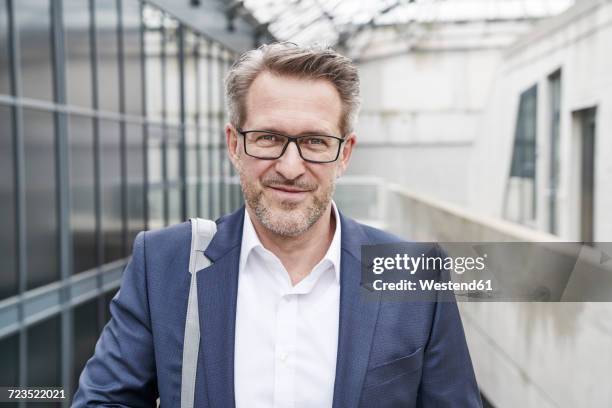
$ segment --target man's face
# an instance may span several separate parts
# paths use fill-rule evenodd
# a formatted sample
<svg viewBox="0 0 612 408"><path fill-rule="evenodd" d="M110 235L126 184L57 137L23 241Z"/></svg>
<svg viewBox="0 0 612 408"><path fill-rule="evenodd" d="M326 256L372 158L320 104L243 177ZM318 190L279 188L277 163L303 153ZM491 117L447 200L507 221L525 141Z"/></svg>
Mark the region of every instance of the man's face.
<svg viewBox="0 0 612 408"><path fill-rule="evenodd" d="M242 139L229 123L225 128L229 157L238 171L246 204L261 224L276 234L289 237L298 236L307 230L327 213L334 190L335 180L346 169L355 140L355 134L347 135L338 160L331 163L306 163L300 156L295 143L289 143L283 155L277 160L262 160L246 155ZM276 75L264 72L257 77L250 87L246 101L247 116L241 130L266 130L293 136L305 134L324 134L342 138L339 127L342 107L338 92L328 80L308 80Z"/></svg>

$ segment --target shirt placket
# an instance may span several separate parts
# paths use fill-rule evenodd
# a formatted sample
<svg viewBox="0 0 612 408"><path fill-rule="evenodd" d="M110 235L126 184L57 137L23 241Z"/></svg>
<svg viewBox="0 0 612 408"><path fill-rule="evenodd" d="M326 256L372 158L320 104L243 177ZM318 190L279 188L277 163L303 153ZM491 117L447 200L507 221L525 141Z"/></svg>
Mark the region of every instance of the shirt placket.
<svg viewBox="0 0 612 408"><path fill-rule="evenodd" d="M298 300L298 294L286 293L280 297L277 313L276 326L275 364L274 397L274 408L295 408L295 382L296 344Z"/></svg>

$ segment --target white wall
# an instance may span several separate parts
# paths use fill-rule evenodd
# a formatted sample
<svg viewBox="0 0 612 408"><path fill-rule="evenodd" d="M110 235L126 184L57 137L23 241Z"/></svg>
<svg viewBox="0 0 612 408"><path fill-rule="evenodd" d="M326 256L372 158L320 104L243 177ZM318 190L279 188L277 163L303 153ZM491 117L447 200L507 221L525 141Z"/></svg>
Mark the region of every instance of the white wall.
<svg viewBox="0 0 612 408"><path fill-rule="evenodd" d="M579 136L572 121L572 112L597 105L597 116L595 172L595 239L601 241L612 239L612 213L606 209L612 208L612 162L609 158L612 147L612 139L608 136L612 130L612 71L612 2L608 0L582 1L562 15L546 22L509 49L494 81L495 85L475 141L473 166L469 173L470 183L469 206L484 213L502 216L504 192L509 170L518 103L521 92L538 83L538 132L537 149L538 219L536 227L547 230L548 211L547 196L549 173L549 99L548 76L561 67L562 73L561 160L559 195L558 203L560 235L566 239L578 239L579 195L577 152Z"/></svg>
<svg viewBox="0 0 612 408"><path fill-rule="evenodd" d="M475 22L463 24L438 23L402 36L395 28L381 29L366 35L367 43L361 46L357 58L361 79L362 109L357 130L359 144L349 171L350 175L376 175L454 203L469 204L468 181L473 144L504 49L531 26L527 23L509 22L489 23Z"/></svg>
<svg viewBox="0 0 612 408"><path fill-rule="evenodd" d="M612 386L610 380L610 367L612 363L612 304L604 302L539 303L535 302L460 302L459 306L471 356L480 389L496 408L607 408L612 406ZM440 201L395 185L387 185L386 209L383 224L394 233L420 241L458 242L504 242L508 241L531 242L555 242L556 237L502 220L479 215L472 211ZM612 274L608 273L601 280L588 282L589 289L581 292L583 299L608 299L612 289ZM609 262L604 267L610 271L612 266ZM604 297L596 295L603 288Z"/></svg>

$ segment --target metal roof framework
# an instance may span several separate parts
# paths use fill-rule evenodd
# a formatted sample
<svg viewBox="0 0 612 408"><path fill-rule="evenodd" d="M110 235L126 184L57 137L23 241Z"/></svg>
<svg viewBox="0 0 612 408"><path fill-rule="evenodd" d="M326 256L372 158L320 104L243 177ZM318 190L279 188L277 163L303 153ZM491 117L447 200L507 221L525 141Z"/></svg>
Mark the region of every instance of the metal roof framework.
<svg viewBox="0 0 612 408"><path fill-rule="evenodd" d="M369 27L419 23L521 20L541 19L559 14L574 4L575 0L243 0L234 2L230 6L233 10L240 9L254 16L257 21L277 39L303 44L321 43L332 45L344 45L358 33Z"/></svg>

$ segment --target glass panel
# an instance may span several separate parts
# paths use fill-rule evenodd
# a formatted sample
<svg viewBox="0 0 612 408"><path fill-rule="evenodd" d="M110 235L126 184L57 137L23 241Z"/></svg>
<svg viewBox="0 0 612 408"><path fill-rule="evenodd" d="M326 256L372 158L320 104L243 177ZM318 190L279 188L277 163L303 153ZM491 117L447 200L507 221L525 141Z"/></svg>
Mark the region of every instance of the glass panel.
<svg viewBox="0 0 612 408"><path fill-rule="evenodd" d="M159 228L164 226L164 217L163 184L163 160L162 127L151 125L148 129L147 163L148 167L147 171L149 186L148 196L149 216L148 225L149 229Z"/></svg>
<svg viewBox="0 0 612 408"><path fill-rule="evenodd" d="M207 181L208 209L209 218L216 218L217 214L217 210L216 208L218 201L218 196L216 192L217 185L216 182L215 152L210 129L206 127L203 131L201 128L200 136L204 136L205 143L205 148L202 152L202 161Z"/></svg>
<svg viewBox="0 0 612 408"><path fill-rule="evenodd" d="M219 101L221 100L220 95L222 81L221 77L219 60L220 46L216 43L211 43L209 49L210 57L209 64L210 92L209 99L210 117L211 125L216 126L218 123L218 116L220 109Z"/></svg>
<svg viewBox="0 0 612 408"><path fill-rule="evenodd" d="M0 299L8 297L17 293L18 283L16 260L15 223L14 183L13 158L13 145L12 122L11 108L4 106L0 106L0 173L3 177L0 177L0 224L2 227L0 230L0 271L2 271L2 279L0 279Z"/></svg>
<svg viewBox="0 0 612 408"><path fill-rule="evenodd" d="M200 143L198 151L198 158L200 165L200 186L199 190L201 207L200 212L201 216L210 218L212 217L211 210L211 195L209 163L209 152L207 132L205 128L201 127L199 129Z"/></svg>
<svg viewBox="0 0 612 408"><path fill-rule="evenodd" d="M123 12L122 20L123 24L123 39L125 90L125 106L127 114L142 115L142 91L141 52L141 23L140 2L133 0L122 2Z"/></svg>
<svg viewBox="0 0 612 408"><path fill-rule="evenodd" d="M96 45L98 77L98 97L99 107L101 110L118 111L119 105L119 78L118 41L117 32L118 24L116 4L115 0L95 0Z"/></svg>
<svg viewBox="0 0 612 408"><path fill-rule="evenodd" d="M161 28L162 20L162 14L155 8L145 5L143 9L144 39L146 91L146 104L147 116L155 120L161 120L162 114L163 86L161 48L162 36Z"/></svg>
<svg viewBox="0 0 612 408"><path fill-rule="evenodd" d="M120 133L119 124L116 122L100 120L100 140L101 188L102 198L101 196L102 223L101 228L103 237L104 253L104 258L103 262L107 263L122 258L124 254L125 245L123 239L122 206L121 171L120 142Z"/></svg>
<svg viewBox="0 0 612 408"><path fill-rule="evenodd" d="M170 225L182 222L181 209L181 193L179 187L171 187L168 191L169 218L169 225Z"/></svg>
<svg viewBox="0 0 612 408"><path fill-rule="evenodd" d="M60 359L61 355L60 344L60 320L57 315L33 326L28 329L27 334L27 351L28 355L27 362L27 386L32 387L48 387L61 386L60 367Z"/></svg>
<svg viewBox="0 0 612 408"><path fill-rule="evenodd" d="M3 386L19 386L19 339L18 335L14 335L0 340L0 361L2 361L2 368L0 371L0 383ZM16 404L12 406L18 406Z"/></svg>
<svg viewBox="0 0 612 408"><path fill-rule="evenodd" d="M87 302L72 309L73 325L72 339L74 347L73 376L73 391L78 383L78 379L87 361L93 354L96 343L99 335L98 326L98 299L96 298Z"/></svg>
<svg viewBox="0 0 612 408"><path fill-rule="evenodd" d="M148 144L147 148L148 168L148 179L150 184L162 183L163 179L163 162L162 157L163 153L162 144L162 128L158 126L152 125L148 127Z"/></svg>
<svg viewBox="0 0 612 408"><path fill-rule="evenodd" d="M10 57L9 53L10 39L8 21L8 17L7 0L0 0L0 94L11 94L10 77Z"/></svg>
<svg viewBox="0 0 612 408"><path fill-rule="evenodd" d="M126 124L126 151L127 191L127 214L128 230L127 245L131 246L136 234L145 229L144 220L144 146L142 125L136 124Z"/></svg>
<svg viewBox="0 0 612 408"><path fill-rule="evenodd" d="M211 84L209 122L210 129L211 151L211 160L213 180L213 195L215 204L213 215L214 218L221 216L224 210L222 197L224 192L222 188L222 171L222 153L219 147L219 113L221 108L219 103L222 81L221 83L220 65L218 60L220 51L220 46L216 43L212 43L210 50L211 54L210 65Z"/></svg>
<svg viewBox="0 0 612 408"><path fill-rule="evenodd" d="M185 72L184 87L185 85L185 97L186 123L191 124L196 124L198 119L198 73L198 36L189 29L184 27Z"/></svg>
<svg viewBox="0 0 612 408"><path fill-rule="evenodd" d="M179 129L169 127L167 130L166 155L166 175L168 181L178 181L180 178L180 136Z"/></svg>
<svg viewBox="0 0 612 408"><path fill-rule="evenodd" d="M90 34L90 29L91 23L90 18L89 3L81 0L64 0L63 5L66 45L66 74L67 100L68 104L76 105L86 107L92 107L92 84Z"/></svg>
<svg viewBox="0 0 612 408"><path fill-rule="evenodd" d="M179 49L179 23L174 19L167 16L164 19L164 34L165 66L165 93L166 99L165 103L166 117L167 121L174 123L178 123L180 119L180 80Z"/></svg>
<svg viewBox="0 0 612 408"><path fill-rule="evenodd" d="M50 2L41 0L20 0L13 3L15 10L16 26L19 32L20 52L19 66L21 78L22 93L24 97L46 100L53 100L52 64L51 53L52 48L51 39L52 38L50 12Z"/></svg>
<svg viewBox="0 0 612 408"><path fill-rule="evenodd" d="M187 170L187 216L190 217L198 216L199 212L198 205L198 195L197 185L199 178L198 147L196 138L197 134L197 129L194 127L189 127L185 129L186 135L186 148Z"/></svg>
<svg viewBox="0 0 612 408"><path fill-rule="evenodd" d="M93 125L93 119L89 117L77 116L70 116L69 121L70 184L71 192L71 220L73 251L73 274L93 268L97 265L95 202L94 148Z"/></svg>
<svg viewBox="0 0 612 408"><path fill-rule="evenodd" d="M203 39L199 39L199 52L198 75L199 80L198 87L199 90L198 95L198 99L199 111L198 116L200 120L199 125L208 125L209 121L208 113L210 109L210 85L211 79L210 74L209 43Z"/></svg>
<svg viewBox="0 0 612 408"><path fill-rule="evenodd" d="M148 226L150 230L161 228L165 225L164 218L164 210L163 191L162 187L150 187L148 194L149 218Z"/></svg>
<svg viewBox="0 0 612 408"><path fill-rule="evenodd" d="M536 215L536 187L535 183L536 159L536 130L537 108L537 87L534 86L522 94L520 98L510 173L506 192L505 217L513 221L526 224L535 219Z"/></svg>
<svg viewBox="0 0 612 408"><path fill-rule="evenodd" d="M58 259L58 232L56 202L56 167L54 136L54 122L52 113L28 109L23 110L23 130L25 157L24 163L25 171L26 207L26 234L28 261L27 266L28 290L51 282L59 278Z"/></svg>
<svg viewBox="0 0 612 408"><path fill-rule="evenodd" d="M553 234L557 234L557 198L559 186L560 152L560 129L561 107L561 72L559 71L549 78L550 96L550 155L549 180L550 186L549 209L549 231Z"/></svg>
<svg viewBox="0 0 612 408"><path fill-rule="evenodd" d="M580 145L580 199L579 203L580 213L580 241L592 244L595 238L595 230L594 215L596 194L595 187L595 167L597 108L589 108L576 112L574 117L579 120L580 128L580 137L581 141Z"/></svg>

